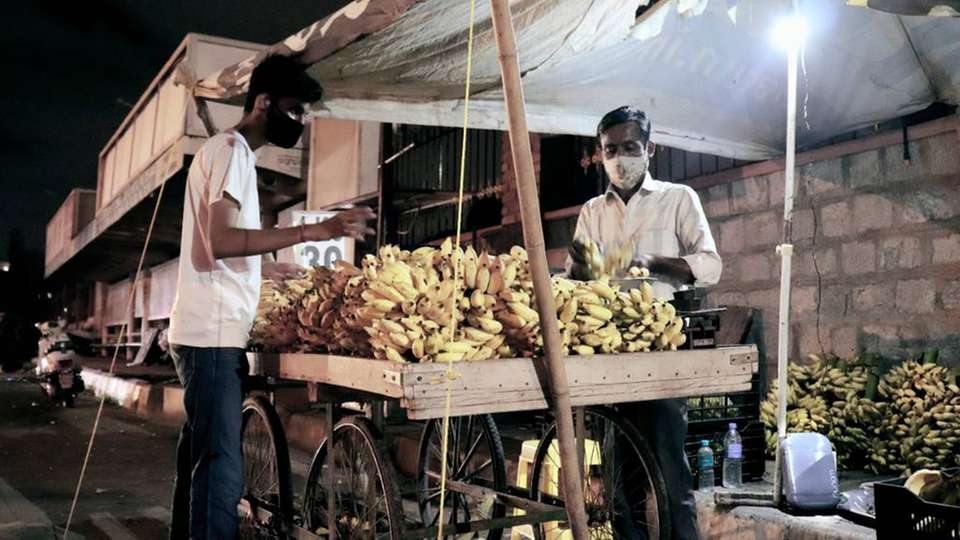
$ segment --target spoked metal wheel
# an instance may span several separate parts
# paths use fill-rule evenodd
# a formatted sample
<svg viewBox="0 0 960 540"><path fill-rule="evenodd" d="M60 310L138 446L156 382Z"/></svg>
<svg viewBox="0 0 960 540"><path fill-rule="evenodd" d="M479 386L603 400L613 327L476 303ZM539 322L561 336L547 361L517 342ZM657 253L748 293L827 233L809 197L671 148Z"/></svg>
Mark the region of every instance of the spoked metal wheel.
<svg viewBox="0 0 960 540"><path fill-rule="evenodd" d="M491 414L449 418L449 426L447 456L447 480L504 492L507 488L504 452L499 432ZM426 528L438 525L441 480L443 423L439 419L429 421L425 426L419 445L418 486L417 494L421 517ZM444 529L452 533L455 526L473 521L503 517L506 509L492 497L480 494L470 495L447 489L445 496L444 511ZM472 537L496 540L501 539L502 529L476 532Z"/></svg>
<svg viewBox="0 0 960 540"><path fill-rule="evenodd" d="M332 438L333 468L328 467L327 460L331 437L322 442L315 454L308 474L304 498L303 514L305 527L316 534L326 536L332 523L336 523L337 539L375 539L400 540L403 518L395 474L387 449L369 421L363 417L351 417L340 421L335 427ZM330 519L328 508L327 485L333 475L335 511L334 519Z"/></svg>
<svg viewBox="0 0 960 540"><path fill-rule="evenodd" d="M584 494L590 537L597 539L646 538L652 540L667 540L672 536L667 503L666 487L653 453L635 427L618 413L606 408L589 408L583 413ZM559 451L555 424L550 426L538 448L531 477L530 495L532 499L562 507L564 503L560 467ZM566 522L546 522L534 527L535 537L539 540L572 539L572 534Z"/></svg>
<svg viewBox="0 0 960 540"><path fill-rule="evenodd" d="M288 530L293 511L289 454L285 437L280 420L271 404L265 398L257 396L246 399L243 405L243 418L242 445L244 460L244 494L240 504L239 539L265 539L285 537L284 533ZM257 508L267 509L275 517L266 523L256 518Z"/></svg>

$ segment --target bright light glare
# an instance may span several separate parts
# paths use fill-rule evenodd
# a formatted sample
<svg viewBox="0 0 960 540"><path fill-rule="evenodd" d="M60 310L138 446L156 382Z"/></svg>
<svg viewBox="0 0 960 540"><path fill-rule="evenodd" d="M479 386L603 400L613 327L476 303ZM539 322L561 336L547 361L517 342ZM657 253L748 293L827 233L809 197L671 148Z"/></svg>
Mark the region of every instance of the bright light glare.
<svg viewBox="0 0 960 540"><path fill-rule="evenodd" d="M784 50L796 50L803 46L807 33L807 28L806 21L798 15L792 15L780 18L773 27L772 38L778 47Z"/></svg>

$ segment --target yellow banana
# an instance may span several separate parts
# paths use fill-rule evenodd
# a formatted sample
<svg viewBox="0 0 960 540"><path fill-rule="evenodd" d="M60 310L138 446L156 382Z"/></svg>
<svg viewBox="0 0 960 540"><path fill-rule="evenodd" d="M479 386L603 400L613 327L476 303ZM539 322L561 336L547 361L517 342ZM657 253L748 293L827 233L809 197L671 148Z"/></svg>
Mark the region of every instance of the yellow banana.
<svg viewBox="0 0 960 540"><path fill-rule="evenodd" d="M606 308L599 306L591 304L586 304L584 307L588 314L593 317L599 319L603 321L608 321L612 319L613 315L612 311Z"/></svg>
<svg viewBox="0 0 960 540"><path fill-rule="evenodd" d="M469 340L478 342L485 343L493 338L495 334L488 333L476 328L471 327L467 327L463 329L465 337Z"/></svg>
<svg viewBox="0 0 960 540"><path fill-rule="evenodd" d="M479 289L475 289L470 296L470 303L472 307L477 308L483 308L485 304L485 300L483 291Z"/></svg>
<svg viewBox="0 0 960 540"><path fill-rule="evenodd" d="M383 350L387 359L394 362L403 363L407 360L396 350L392 348L388 347Z"/></svg>
<svg viewBox="0 0 960 540"><path fill-rule="evenodd" d="M589 282L589 286L592 291L609 301L615 300L617 296L616 291L607 284L602 281L593 281Z"/></svg>
<svg viewBox="0 0 960 540"><path fill-rule="evenodd" d="M525 304L518 302L508 302L508 309L513 313L528 321L536 322L540 321L538 312Z"/></svg>
<svg viewBox="0 0 960 540"><path fill-rule="evenodd" d="M654 299L654 293L651 285L647 282L643 282L640 286L640 290L642 297L644 303L651 303Z"/></svg>
<svg viewBox="0 0 960 540"><path fill-rule="evenodd" d="M585 345L577 345L570 348L579 355L593 355L595 352L593 348L589 346Z"/></svg>
<svg viewBox="0 0 960 540"><path fill-rule="evenodd" d="M435 355L437 362L445 363L452 362L458 362L464 360L466 353L460 352L442 352Z"/></svg>
<svg viewBox="0 0 960 540"><path fill-rule="evenodd" d="M478 320L480 328L484 331L493 334L497 334L501 333L503 329L503 325L495 319L480 317Z"/></svg>
<svg viewBox="0 0 960 540"><path fill-rule="evenodd" d="M578 303L576 298L572 298L564 305L560 315L560 320L564 323L569 323L573 321L577 313L578 307Z"/></svg>

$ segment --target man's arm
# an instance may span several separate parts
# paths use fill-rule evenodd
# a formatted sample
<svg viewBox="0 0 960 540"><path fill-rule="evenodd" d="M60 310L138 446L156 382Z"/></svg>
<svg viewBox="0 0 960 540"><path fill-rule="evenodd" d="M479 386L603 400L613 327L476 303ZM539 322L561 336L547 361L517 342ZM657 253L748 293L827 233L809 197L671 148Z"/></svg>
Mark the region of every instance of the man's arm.
<svg viewBox="0 0 960 540"><path fill-rule="evenodd" d="M361 239L368 234L374 234L373 230L365 224L376 216L369 208L361 207L345 211L321 223L285 228L260 230L239 228L232 225L238 221L240 206L238 202L225 193L223 198L211 205L210 242L213 256L218 259L259 255L279 250L304 241L320 241L345 236Z"/></svg>

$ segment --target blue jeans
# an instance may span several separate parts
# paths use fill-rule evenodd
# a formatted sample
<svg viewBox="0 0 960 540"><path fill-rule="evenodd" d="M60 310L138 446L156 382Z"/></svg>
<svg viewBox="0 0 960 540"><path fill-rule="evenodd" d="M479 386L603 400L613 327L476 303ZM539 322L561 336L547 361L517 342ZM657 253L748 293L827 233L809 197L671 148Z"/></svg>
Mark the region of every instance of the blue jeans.
<svg viewBox="0 0 960 540"><path fill-rule="evenodd" d="M172 344L171 351L177 373L184 390L184 403L187 419L182 428L177 449L177 466L170 531L170 540L233 540L237 533L237 505L242 495L244 470L241 444L243 384L247 371L245 351L239 348L202 348Z"/></svg>

